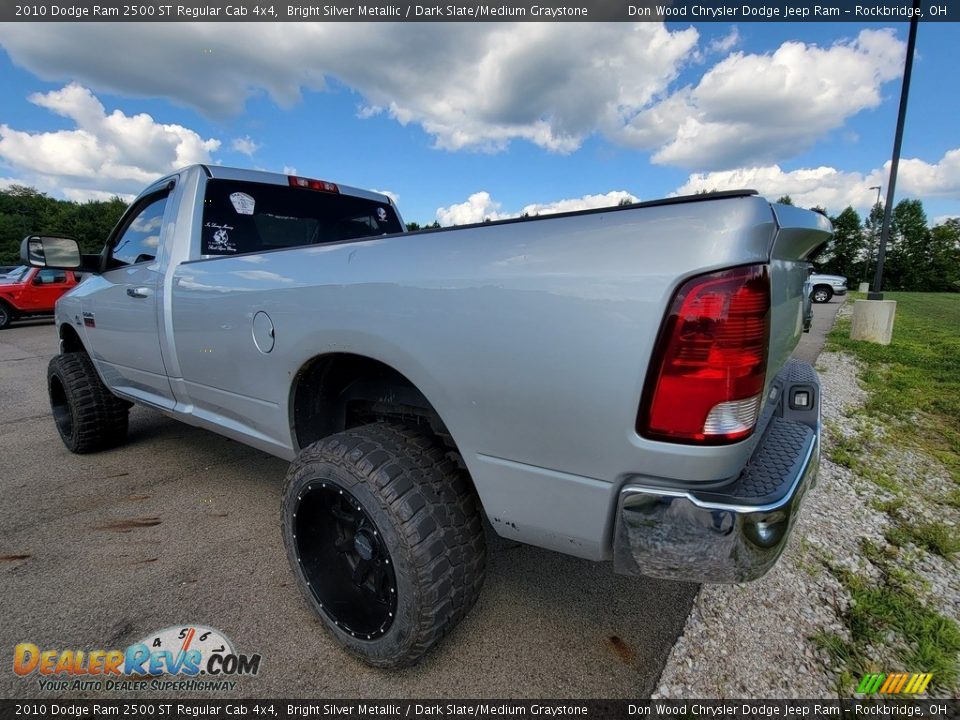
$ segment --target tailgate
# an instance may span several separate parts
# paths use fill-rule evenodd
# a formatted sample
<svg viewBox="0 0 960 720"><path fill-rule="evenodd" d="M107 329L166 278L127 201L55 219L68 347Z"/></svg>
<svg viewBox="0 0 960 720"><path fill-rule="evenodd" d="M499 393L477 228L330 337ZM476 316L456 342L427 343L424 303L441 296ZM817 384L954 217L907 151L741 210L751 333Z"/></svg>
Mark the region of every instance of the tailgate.
<svg viewBox="0 0 960 720"><path fill-rule="evenodd" d="M771 311L771 326L767 380L768 384L779 372L794 350L803 331L805 296L804 286L808 277L809 260L832 235L833 230L829 219L819 213L787 205L771 204L777 227L770 251Z"/></svg>

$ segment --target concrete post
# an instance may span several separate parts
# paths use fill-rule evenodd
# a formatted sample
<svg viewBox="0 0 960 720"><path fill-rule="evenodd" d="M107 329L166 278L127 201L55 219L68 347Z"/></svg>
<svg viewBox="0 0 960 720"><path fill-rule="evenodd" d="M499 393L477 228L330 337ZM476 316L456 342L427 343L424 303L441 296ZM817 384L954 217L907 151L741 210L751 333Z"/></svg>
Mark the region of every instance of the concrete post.
<svg viewBox="0 0 960 720"><path fill-rule="evenodd" d="M865 293L869 292L869 283L867 282L863 282L859 283L859 292L861 293Z"/></svg>
<svg viewBox="0 0 960 720"><path fill-rule="evenodd" d="M891 344L896 305L896 301L890 300L855 300L854 305L850 335L851 339L872 342L885 345Z"/></svg>

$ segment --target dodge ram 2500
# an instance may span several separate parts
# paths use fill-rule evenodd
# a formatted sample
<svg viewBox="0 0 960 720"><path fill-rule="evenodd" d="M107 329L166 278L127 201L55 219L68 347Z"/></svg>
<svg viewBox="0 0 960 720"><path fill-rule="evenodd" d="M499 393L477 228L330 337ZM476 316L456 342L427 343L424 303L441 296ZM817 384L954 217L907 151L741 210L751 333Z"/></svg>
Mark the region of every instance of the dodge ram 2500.
<svg viewBox="0 0 960 720"><path fill-rule="evenodd" d="M116 446L125 439L129 405L138 403L292 461L282 493L281 527L289 562L304 596L339 642L371 664L388 667L413 663L468 612L481 590L486 555L482 513L501 536L612 565L616 572L704 582L739 582L759 577L771 567L784 547L804 494L815 481L820 447L819 380L812 367L789 359L803 329L808 257L829 239L831 227L822 215L768 202L751 191L723 192L586 211L406 233L394 203L386 196L319 180L209 166L192 166L155 182L133 202L97 256L83 256L70 238L30 236L22 244L23 260L33 266L81 270L94 274L55 306L61 352L48 365L48 387L55 424L68 449L79 454Z"/></svg>

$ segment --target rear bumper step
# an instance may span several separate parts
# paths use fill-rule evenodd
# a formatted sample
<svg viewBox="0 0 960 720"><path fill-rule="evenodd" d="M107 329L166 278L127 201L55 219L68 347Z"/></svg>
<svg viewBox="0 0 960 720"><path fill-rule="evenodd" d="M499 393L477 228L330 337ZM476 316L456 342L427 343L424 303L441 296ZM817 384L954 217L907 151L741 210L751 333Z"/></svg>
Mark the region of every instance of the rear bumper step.
<svg viewBox="0 0 960 720"><path fill-rule="evenodd" d="M815 484L820 452L820 397L818 376L810 366L791 360L778 377L784 388L779 397L783 407L768 425L748 465L731 485L714 491L672 490L629 483L620 491L614 541L614 566L617 573L699 582L740 582L756 579L768 571L782 553L805 492ZM796 391L810 393L810 406L799 412L789 408Z"/></svg>

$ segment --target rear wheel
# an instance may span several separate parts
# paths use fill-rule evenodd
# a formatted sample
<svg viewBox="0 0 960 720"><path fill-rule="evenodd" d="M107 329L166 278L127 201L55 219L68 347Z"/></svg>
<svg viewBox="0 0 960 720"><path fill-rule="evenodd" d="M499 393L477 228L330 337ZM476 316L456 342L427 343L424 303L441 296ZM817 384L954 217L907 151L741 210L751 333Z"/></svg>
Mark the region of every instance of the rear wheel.
<svg viewBox="0 0 960 720"><path fill-rule="evenodd" d="M813 302L820 303L824 303L829 302L833 295L832 289L828 286L821 285L814 288L811 295Z"/></svg>
<svg viewBox="0 0 960 720"><path fill-rule="evenodd" d="M4 329L8 327L13 318L13 314L11 309L7 304L0 300L0 329Z"/></svg>
<svg viewBox="0 0 960 720"><path fill-rule="evenodd" d="M383 423L355 428L321 440L304 449L289 469L283 496L283 534L289 560L307 600L339 642L368 663L382 667L399 667L415 663L468 612L476 600L484 577L485 547L479 508L470 480L433 436L415 429Z"/></svg>
<svg viewBox="0 0 960 720"><path fill-rule="evenodd" d="M51 359L48 368L48 388L52 411L58 431L66 447L73 453L89 453L115 446L123 442L127 436L129 403L114 396L102 382L88 355L82 352L60 354Z"/></svg>

